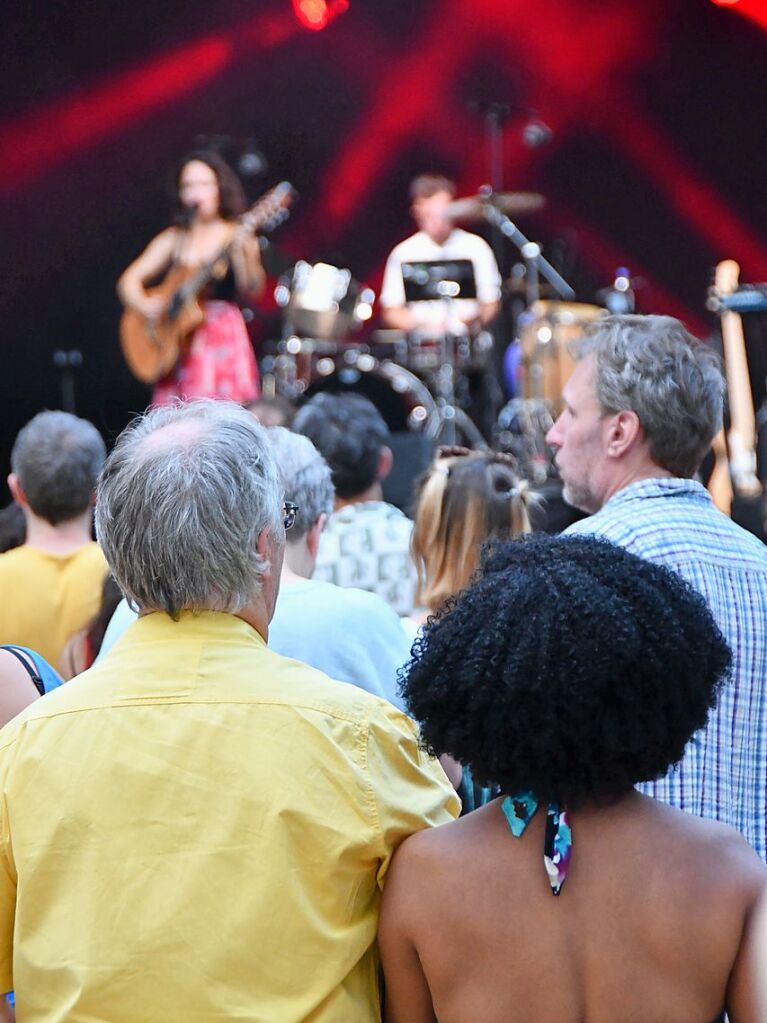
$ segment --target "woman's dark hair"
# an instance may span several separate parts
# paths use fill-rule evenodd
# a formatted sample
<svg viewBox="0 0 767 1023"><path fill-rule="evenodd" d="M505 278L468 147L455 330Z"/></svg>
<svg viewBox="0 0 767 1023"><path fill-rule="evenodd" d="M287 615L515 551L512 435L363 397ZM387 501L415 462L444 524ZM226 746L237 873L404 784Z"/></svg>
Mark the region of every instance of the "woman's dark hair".
<svg viewBox="0 0 767 1023"><path fill-rule="evenodd" d="M107 628L116 609L122 598L122 593L114 577L109 572L104 580L100 606L98 611L87 627L87 640L91 664L100 651Z"/></svg>
<svg viewBox="0 0 767 1023"><path fill-rule="evenodd" d="M496 784L507 794L530 790L542 802L556 800L567 806L609 802L626 794L636 783L660 777L682 757L688 738L704 725L731 664L731 654L702 597L677 575L599 538L535 536L498 544L485 551L479 577L430 620L402 676L402 694L413 717L420 723L423 743L433 753L448 753L471 769L478 782Z"/></svg>
<svg viewBox="0 0 767 1023"><path fill-rule="evenodd" d="M234 171L217 152L201 150L190 152L178 165L173 179L172 192L174 222L182 224L186 222L189 212L180 201L179 193L181 176L184 169L190 162L197 161L203 163L213 170L216 176L219 192L219 214L223 220L234 220L246 210L247 205L242 184Z"/></svg>

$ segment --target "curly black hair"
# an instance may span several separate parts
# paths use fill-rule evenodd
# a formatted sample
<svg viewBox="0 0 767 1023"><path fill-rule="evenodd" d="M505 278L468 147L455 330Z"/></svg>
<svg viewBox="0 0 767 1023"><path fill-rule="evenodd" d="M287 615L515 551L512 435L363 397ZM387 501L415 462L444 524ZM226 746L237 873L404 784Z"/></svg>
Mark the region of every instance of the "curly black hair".
<svg viewBox="0 0 767 1023"><path fill-rule="evenodd" d="M688 738L703 725L731 666L731 654L702 597L676 574L599 538L535 536L491 545L485 552L478 577L429 621L401 675L402 694L413 717L420 723L423 744L431 753L448 753L471 769L476 779L509 794L529 790L542 802L556 800L567 806L610 803L626 794L637 782L658 778L682 757Z"/></svg>

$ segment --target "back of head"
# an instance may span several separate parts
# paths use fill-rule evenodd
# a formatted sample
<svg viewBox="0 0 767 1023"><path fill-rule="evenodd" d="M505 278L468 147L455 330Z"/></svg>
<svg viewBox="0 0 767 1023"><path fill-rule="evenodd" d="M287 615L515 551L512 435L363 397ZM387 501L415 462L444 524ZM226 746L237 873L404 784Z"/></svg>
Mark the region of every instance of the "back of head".
<svg viewBox="0 0 767 1023"><path fill-rule="evenodd" d="M660 777L681 757L689 737L703 726L731 662L731 654L702 597L676 574L597 537L534 537L495 546L486 556L480 577L439 614L415 645L402 693L430 748L470 766L478 781L498 783L508 795L530 790L542 803L555 800L569 807L609 802L628 793L636 783Z"/></svg>
<svg viewBox="0 0 767 1023"><path fill-rule="evenodd" d="M334 495L330 468L308 437L294 433L282 427L273 427L268 433L287 500L295 503L298 507L294 524L286 534L288 544L294 544L302 540L322 515L330 515L333 509Z"/></svg>
<svg viewBox="0 0 767 1023"><path fill-rule="evenodd" d="M342 499L353 499L368 490L378 479L381 450L389 441L389 431L380 413L368 399L355 393L332 394L322 393L316 395L298 411L292 426L295 431L309 438L330 466L335 493Z"/></svg>
<svg viewBox="0 0 767 1023"><path fill-rule="evenodd" d="M657 465L676 476L688 478L694 475L720 426L725 386L718 357L713 351L690 334L679 320L666 316L624 315L596 320L575 350L579 357L594 355L596 365L596 394L602 410L608 414L632 409L638 416L648 443L650 456Z"/></svg>
<svg viewBox="0 0 767 1023"><path fill-rule="evenodd" d="M456 192L456 186L452 180L443 175L435 173L425 173L418 176L411 181L409 188L409 196L411 201L430 197L441 192L447 192L450 196L454 196Z"/></svg>
<svg viewBox="0 0 767 1023"><path fill-rule="evenodd" d="M251 414L232 402L208 400L152 409L132 423L119 438L106 463L99 484L96 511L97 535L116 580L127 597L146 610L163 610L174 616L183 609L236 612L252 602L260 591L261 580L268 567L257 551L257 539L265 527L278 539L282 537L281 488L267 435Z"/></svg>
<svg viewBox="0 0 767 1023"><path fill-rule="evenodd" d="M471 452L464 455L439 457L418 481L416 492L416 510L411 546L418 573L417 603L433 610L469 583L477 567L482 544L492 539L508 539L530 531L528 508L532 498L526 482L516 475L510 456L494 452Z"/></svg>
<svg viewBox="0 0 767 1023"><path fill-rule="evenodd" d="M17 502L13 501L0 510L0 554L24 544L26 537L26 521L23 510Z"/></svg>
<svg viewBox="0 0 767 1023"><path fill-rule="evenodd" d="M296 406L287 398L280 394L269 396L263 395L249 402L245 406L256 418L262 425L268 428L277 427L285 427L290 428L296 413Z"/></svg>
<svg viewBox="0 0 767 1023"><path fill-rule="evenodd" d="M104 463L106 451L103 439L94 426L87 421L62 411L44 411L35 416L18 434L11 455L11 467L19 482L31 510L34 514L54 525L70 520L86 512L90 506L98 475Z"/></svg>

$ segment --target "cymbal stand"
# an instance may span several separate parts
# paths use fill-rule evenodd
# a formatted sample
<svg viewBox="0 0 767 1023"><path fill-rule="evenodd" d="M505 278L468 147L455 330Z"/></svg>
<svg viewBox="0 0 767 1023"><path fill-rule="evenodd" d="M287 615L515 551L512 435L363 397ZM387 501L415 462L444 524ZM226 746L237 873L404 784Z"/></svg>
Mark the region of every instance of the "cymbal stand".
<svg viewBox="0 0 767 1023"><path fill-rule="evenodd" d="M554 288L562 300L571 301L575 299L575 291L543 255L539 244L528 239L515 223L492 203L492 190L487 190L488 202L484 205L483 214L488 223L498 228L519 250L525 262L526 268L526 294L528 308L539 298L539 275L544 277Z"/></svg>

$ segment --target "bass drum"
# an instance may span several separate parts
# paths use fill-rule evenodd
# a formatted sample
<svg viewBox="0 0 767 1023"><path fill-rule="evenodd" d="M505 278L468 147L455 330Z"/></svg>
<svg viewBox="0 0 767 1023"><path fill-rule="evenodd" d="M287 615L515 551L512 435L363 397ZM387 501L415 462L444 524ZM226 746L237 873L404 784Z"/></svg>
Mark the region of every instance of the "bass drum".
<svg viewBox="0 0 767 1023"><path fill-rule="evenodd" d="M320 359L317 365L318 378L306 392L306 400L318 393L358 393L368 398L380 412L391 432L409 431L434 437L438 428L436 404L425 384L406 369L388 360L379 361L369 354L356 351L348 351L334 358Z"/></svg>

